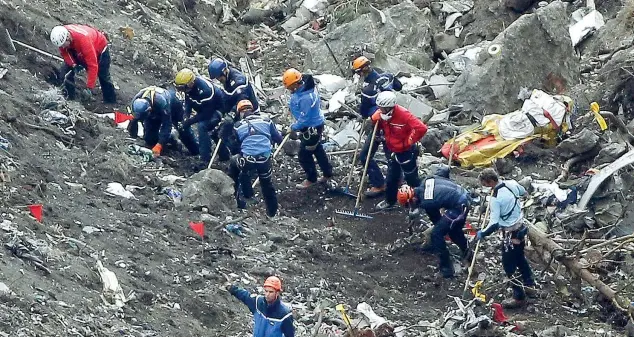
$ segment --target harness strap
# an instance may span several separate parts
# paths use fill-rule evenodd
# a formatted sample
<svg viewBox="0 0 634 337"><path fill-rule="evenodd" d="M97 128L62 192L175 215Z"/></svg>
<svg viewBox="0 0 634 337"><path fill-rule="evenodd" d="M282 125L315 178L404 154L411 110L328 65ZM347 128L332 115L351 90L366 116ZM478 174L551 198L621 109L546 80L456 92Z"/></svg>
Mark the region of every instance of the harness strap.
<svg viewBox="0 0 634 337"><path fill-rule="evenodd" d="M517 206L518 204L518 198L516 194L507 186L503 183L502 183L494 188L493 197L497 197L498 192L501 188L505 188L509 190L513 196L514 196L515 200L514 204L511 210L507 213L500 216L501 219L505 221L510 217Z"/></svg>

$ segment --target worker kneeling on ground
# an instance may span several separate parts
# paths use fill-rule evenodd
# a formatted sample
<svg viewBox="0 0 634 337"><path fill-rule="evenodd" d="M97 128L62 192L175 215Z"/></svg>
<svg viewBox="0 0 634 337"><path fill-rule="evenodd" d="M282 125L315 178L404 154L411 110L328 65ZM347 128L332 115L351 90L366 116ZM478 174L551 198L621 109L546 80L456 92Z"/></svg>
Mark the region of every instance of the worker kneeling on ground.
<svg viewBox="0 0 634 337"><path fill-rule="evenodd" d="M510 280L513 291L513 297L502 302L503 306L507 308L516 308L525 305L527 294L532 296L536 294L535 285L532 271L524 252L526 238L528 233L519 198L526 193L526 189L514 180L500 181L496 172L491 167L483 170L479 176L479 180L483 186L493 188L493 193L490 201L490 218L488 226L484 229L477 232L477 239L480 240L497 230L501 230L503 239L502 244L502 263L505 274ZM513 280L513 276L518 268L521 275L522 282Z"/></svg>
<svg viewBox="0 0 634 337"><path fill-rule="evenodd" d="M417 158L420 154L417 142L426 134L427 126L406 109L396 104L396 95L390 91L384 91L377 95L376 103L379 108L371 117L372 123L378 123L378 128L383 131L385 138L385 155L388 160L388 165L386 187L386 198L375 207L380 210L386 210L394 207L397 200L398 184L402 173L408 185L412 187L418 187L420 183L417 164Z"/></svg>
<svg viewBox="0 0 634 337"><path fill-rule="evenodd" d="M295 329L293 325L293 317L291 308L286 304L281 302L280 293L282 290L282 285L280 280L277 276L272 276L267 278L264 284L264 296L260 295L253 295L246 290L231 284L226 284L227 291L244 303L254 315L254 326L253 337L295 337Z"/></svg>
<svg viewBox="0 0 634 337"><path fill-rule="evenodd" d="M132 138L137 138L138 134L138 123L142 121L144 130L144 139L147 147L151 147L155 157L160 156L164 147L170 144L179 144L171 132L173 126L177 128L179 133L179 137L181 141L192 155L198 155L198 146L195 138L190 128L184 129L178 129L178 124L182 122L184 113L183 106L183 102L178 98L174 89L167 90L156 86L152 86L143 89L136 94L132 101L132 111L134 118L129 124L128 129Z"/></svg>
<svg viewBox="0 0 634 337"><path fill-rule="evenodd" d="M192 70L186 68L179 71L176 76L174 82L176 89L185 93L185 114L186 118L179 127L179 130L186 130L194 124L198 123L198 131L199 151L202 161L202 168L206 168L210 162L212 154L211 147L211 139L218 145L220 138L218 132L218 127L222 120L222 112L224 108L225 95L222 89L216 86L206 79L200 76L196 76ZM218 153L220 161L226 161L230 159L231 154L226 144L220 144L220 148ZM192 110L196 112L195 116L191 117Z"/></svg>
<svg viewBox="0 0 634 337"><path fill-rule="evenodd" d="M431 236L431 247L439 259L439 270L444 278L452 278L455 272L448 248L444 239L446 235L461 249L463 260L470 261L474 253L469 249L467 239L463 232L467 216L470 210L471 199L467 190L448 179L436 176L425 179L419 187L413 188L407 185L401 186L398 192L398 200L401 205L411 207L410 218L414 218L419 215L420 209L424 209L433 224Z"/></svg>
<svg viewBox="0 0 634 337"><path fill-rule="evenodd" d="M318 92L312 75L302 74L297 70L292 68L285 71L283 75L283 82L285 87L292 93L289 105L290 111L293 116L297 121L291 125L289 132L299 132L301 144L298 156L299 162L306 174L306 178L302 183L295 185L299 189L304 189L309 187L318 181L318 174L313 156L322 170L323 176L318 182L327 183L333 175L333 170L328 158L326 152L321 143L322 134L324 129L325 119L323 114L320 109L320 97Z"/></svg>
<svg viewBox="0 0 634 337"><path fill-rule="evenodd" d="M62 73L66 95L70 99L76 99L75 73L82 67L86 69L87 75L85 94L90 95L94 94L97 78L98 78L102 89L102 93L104 102L109 104L116 103L116 96L115 89L110 76L110 69L111 57L108 49L109 43L104 33L92 27L86 25L70 24L72 25L57 26L53 28L50 34L50 39L53 44L58 47L65 63L62 69Z"/></svg>
<svg viewBox="0 0 634 337"><path fill-rule="evenodd" d="M276 192L272 180L272 167L271 162L272 142L280 144L283 138L271 120L264 118L254 111L254 107L249 100L238 101L237 110L242 120L237 123L234 129L240 148L241 153L235 156L232 160L229 167L229 174L235 183L235 194L239 208L246 208L247 202L241 199L240 194L248 200L253 198L254 194L251 178L253 171L257 172L267 210L268 217L275 217L278 207Z"/></svg>

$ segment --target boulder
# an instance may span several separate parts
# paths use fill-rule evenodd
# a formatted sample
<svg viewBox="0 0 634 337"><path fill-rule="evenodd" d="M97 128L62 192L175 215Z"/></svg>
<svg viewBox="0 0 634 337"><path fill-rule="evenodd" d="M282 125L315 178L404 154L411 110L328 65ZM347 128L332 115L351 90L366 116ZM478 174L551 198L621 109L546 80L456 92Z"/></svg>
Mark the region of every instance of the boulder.
<svg viewBox="0 0 634 337"><path fill-rule="evenodd" d="M206 207L213 211L228 211L235 208L236 204L234 196L234 181L222 171L214 169L205 169L191 176L186 182L182 192L183 201L181 205L187 205L193 207Z"/></svg>
<svg viewBox="0 0 634 337"><path fill-rule="evenodd" d="M397 58L416 68L429 69L434 65L431 60L430 31L430 11L417 8L412 2L408 0L382 11L386 17L386 22L382 25L380 15L375 12L364 14L352 21L344 24L329 32L322 41L308 46L305 66L316 72L335 72L338 68L325 43L327 41L336 57L343 67L348 67L352 57L357 54L359 50L372 50L377 56L373 64L384 70L390 70L386 63L396 64L392 57ZM377 57L382 54L386 57Z"/></svg>
<svg viewBox="0 0 634 337"><path fill-rule="evenodd" d="M519 18L492 41L492 45L497 44L502 49L499 53L491 55L487 50L493 46L479 51L476 64L459 76L452 89L451 104L464 104L465 109L470 111L503 114L511 112L520 107L521 103L517 98L519 90L523 87L540 88L553 93L561 93L579 81L579 61L575 56L568 30L568 16L566 10L567 4L560 1L555 1L547 6L539 9L533 14L526 14Z"/></svg>
<svg viewBox="0 0 634 337"><path fill-rule="evenodd" d="M598 166L602 164L611 163L623 155L627 150L625 145L618 143L611 143L606 146L602 147L598 154L594 160L594 166Z"/></svg>
<svg viewBox="0 0 634 337"><path fill-rule="evenodd" d="M563 158L568 159L580 154L587 152L593 149L597 144L599 140L599 136L595 133L588 129L585 129L571 137L565 140L558 145L556 149L558 154Z"/></svg>
<svg viewBox="0 0 634 337"><path fill-rule="evenodd" d="M436 57L440 57L443 51L449 54L454 50L459 47L459 39L455 35L451 35L443 32L441 32L434 35L432 41L433 52Z"/></svg>

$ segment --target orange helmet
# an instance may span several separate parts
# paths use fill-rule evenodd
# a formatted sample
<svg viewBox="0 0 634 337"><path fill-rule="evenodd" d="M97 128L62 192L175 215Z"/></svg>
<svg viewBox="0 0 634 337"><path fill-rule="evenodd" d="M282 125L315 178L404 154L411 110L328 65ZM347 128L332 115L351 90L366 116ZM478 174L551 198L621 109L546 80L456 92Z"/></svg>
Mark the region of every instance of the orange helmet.
<svg viewBox="0 0 634 337"><path fill-rule="evenodd" d="M403 185L399 188L397 196L398 203L402 205L406 205L411 201L414 196L414 190L408 185Z"/></svg>
<svg viewBox="0 0 634 337"><path fill-rule="evenodd" d="M371 63L371 62L368 58L364 56L359 56L361 57L358 57L353 61L352 66L353 71L357 72L361 70L363 68Z"/></svg>
<svg viewBox="0 0 634 337"><path fill-rule="evenodd" d="M253 110L253 106L250 100L246 100L246 99L244 100L240 100L237 104L236 110L239 112L243 112L241 111L245 109L249 109Z"/></svg>
<svg viewBox="0 0 634 337"><path fill-rule="evenodd" d="M302 75L297 69L293 68L289 68L284 72L283 77L283 83L286 88L288 88L292 85L302 80Z"/></svg>
<svg viewBox="0 0 634 337"><path fill-rule="evenodd" d="M280 291L282 290L282 286L281 281L278 277L274 276L271 276L267 278L264 283L264 288L269 287L270 287L279 292Z"/></svg>

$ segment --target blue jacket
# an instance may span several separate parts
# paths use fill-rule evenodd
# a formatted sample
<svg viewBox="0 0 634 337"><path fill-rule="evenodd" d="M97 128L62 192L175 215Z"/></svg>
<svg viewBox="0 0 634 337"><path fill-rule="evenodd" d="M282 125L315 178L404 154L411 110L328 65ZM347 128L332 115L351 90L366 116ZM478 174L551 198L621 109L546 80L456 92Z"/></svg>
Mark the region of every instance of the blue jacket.
<svg viewBox="0 0 634 337"><path fill-rule="evenodd" d="M147 99L151 105L151 110L147 113L140 114L135 112L134 118L131 122L129 129L130 136L134 138L138 137L138 122L144 122L144 128L147 124L146 121L161 121L159 132L159 136L158 143L162 145L166 145L170 138L171 130L173 123L181 120L183 113L183 102L176 96L176 92L172 89L168 90L154 86L150 86L139 91L132 100L133 101L139 98Z"/></svg>
<svg viewBox="0 0 634 337"><path fill-rule="evenodd" d="M359 113L365 118L369 117L377 110L376 101L376 97L379 92L392 90L399 91L403 88L401 82L390 73L379 73L374 69L364 78L365 85L362 90L360 107L359 108Z"/></svg>
<svg viewBox="0 0 634 337"><path fill-rule="evenodd" d="M233 285L229 290L230 293L245 304L254 315L254 326L253 337L295 337L295 329L293 325L293 317L291 308L287 305L281 302L279 298L273 304L268 304L263 296L252 295L246 290Z"/></svg>
<svg viewBox="0 0 634 337"><path fill-rule="evenodd" d="M523 217L521 206L519 199L519 197L524 195L526 191L523 186L522 186L514 180L500 181L497 186L494 188L493 195L490 201L490 220L488 225L483 231L484 237L491 234L500 227L505 228L511 227L520 221Z"/></svg>
<svg viewBox="0 0 634 337"><path fill-rule="evenodd" d="M195 79L193 88L185 94L185 115L189 117L183 124L184 128L199 122L209 120L215 117L219 118L222 116L222 112L226 111L225 107L226 93L208 80L198 75ZM189 118L193 109L196 113L196 116Z"/></svg>
<svg viewBox="0 0 634 337"><path fill-rule="evenodd" d="M467 191L462 187L448 179L436 176L434 177L425 179L423 183L418 187L414 189L417 207L425 209L429 216L431 221L435 223L439 220L440 212L441 207L445 209L445 213L449 218L454 219L458 218L465 211L465 207L469 208L471 200Z"/></svg>
<svg viewBox="0 0 634 337"><path fill-rule="evenodd" d="M310 127L317 127L322 125L325 123L325 119L320 107L320 96L316 87L313 75L303 74L303 83L291 96L289 104L290 112L297 121L290 126L293 131L298 131Z"/></svg>
<svg viewBox="0 0 634 337"><path fill-rule="evenodd" d="M240 100L248 99L252 104L255 112L259 110L259 104L253 87L249 82L247 77L241 72L235 68L229 67L229 72L224 86L227 96L226 109L230 110L234 108Z"/></svg>
<svg viewBox="0 0 634 337"><path fill-rule="evenodd" d="M271 143L274 142L278 144L282 142L283 138L272 121L257 114L253 114L246 117L236 124L234 128L239 144L240 142L241 152L244 156L264 156L268 157L271 153Z"/></svg>

